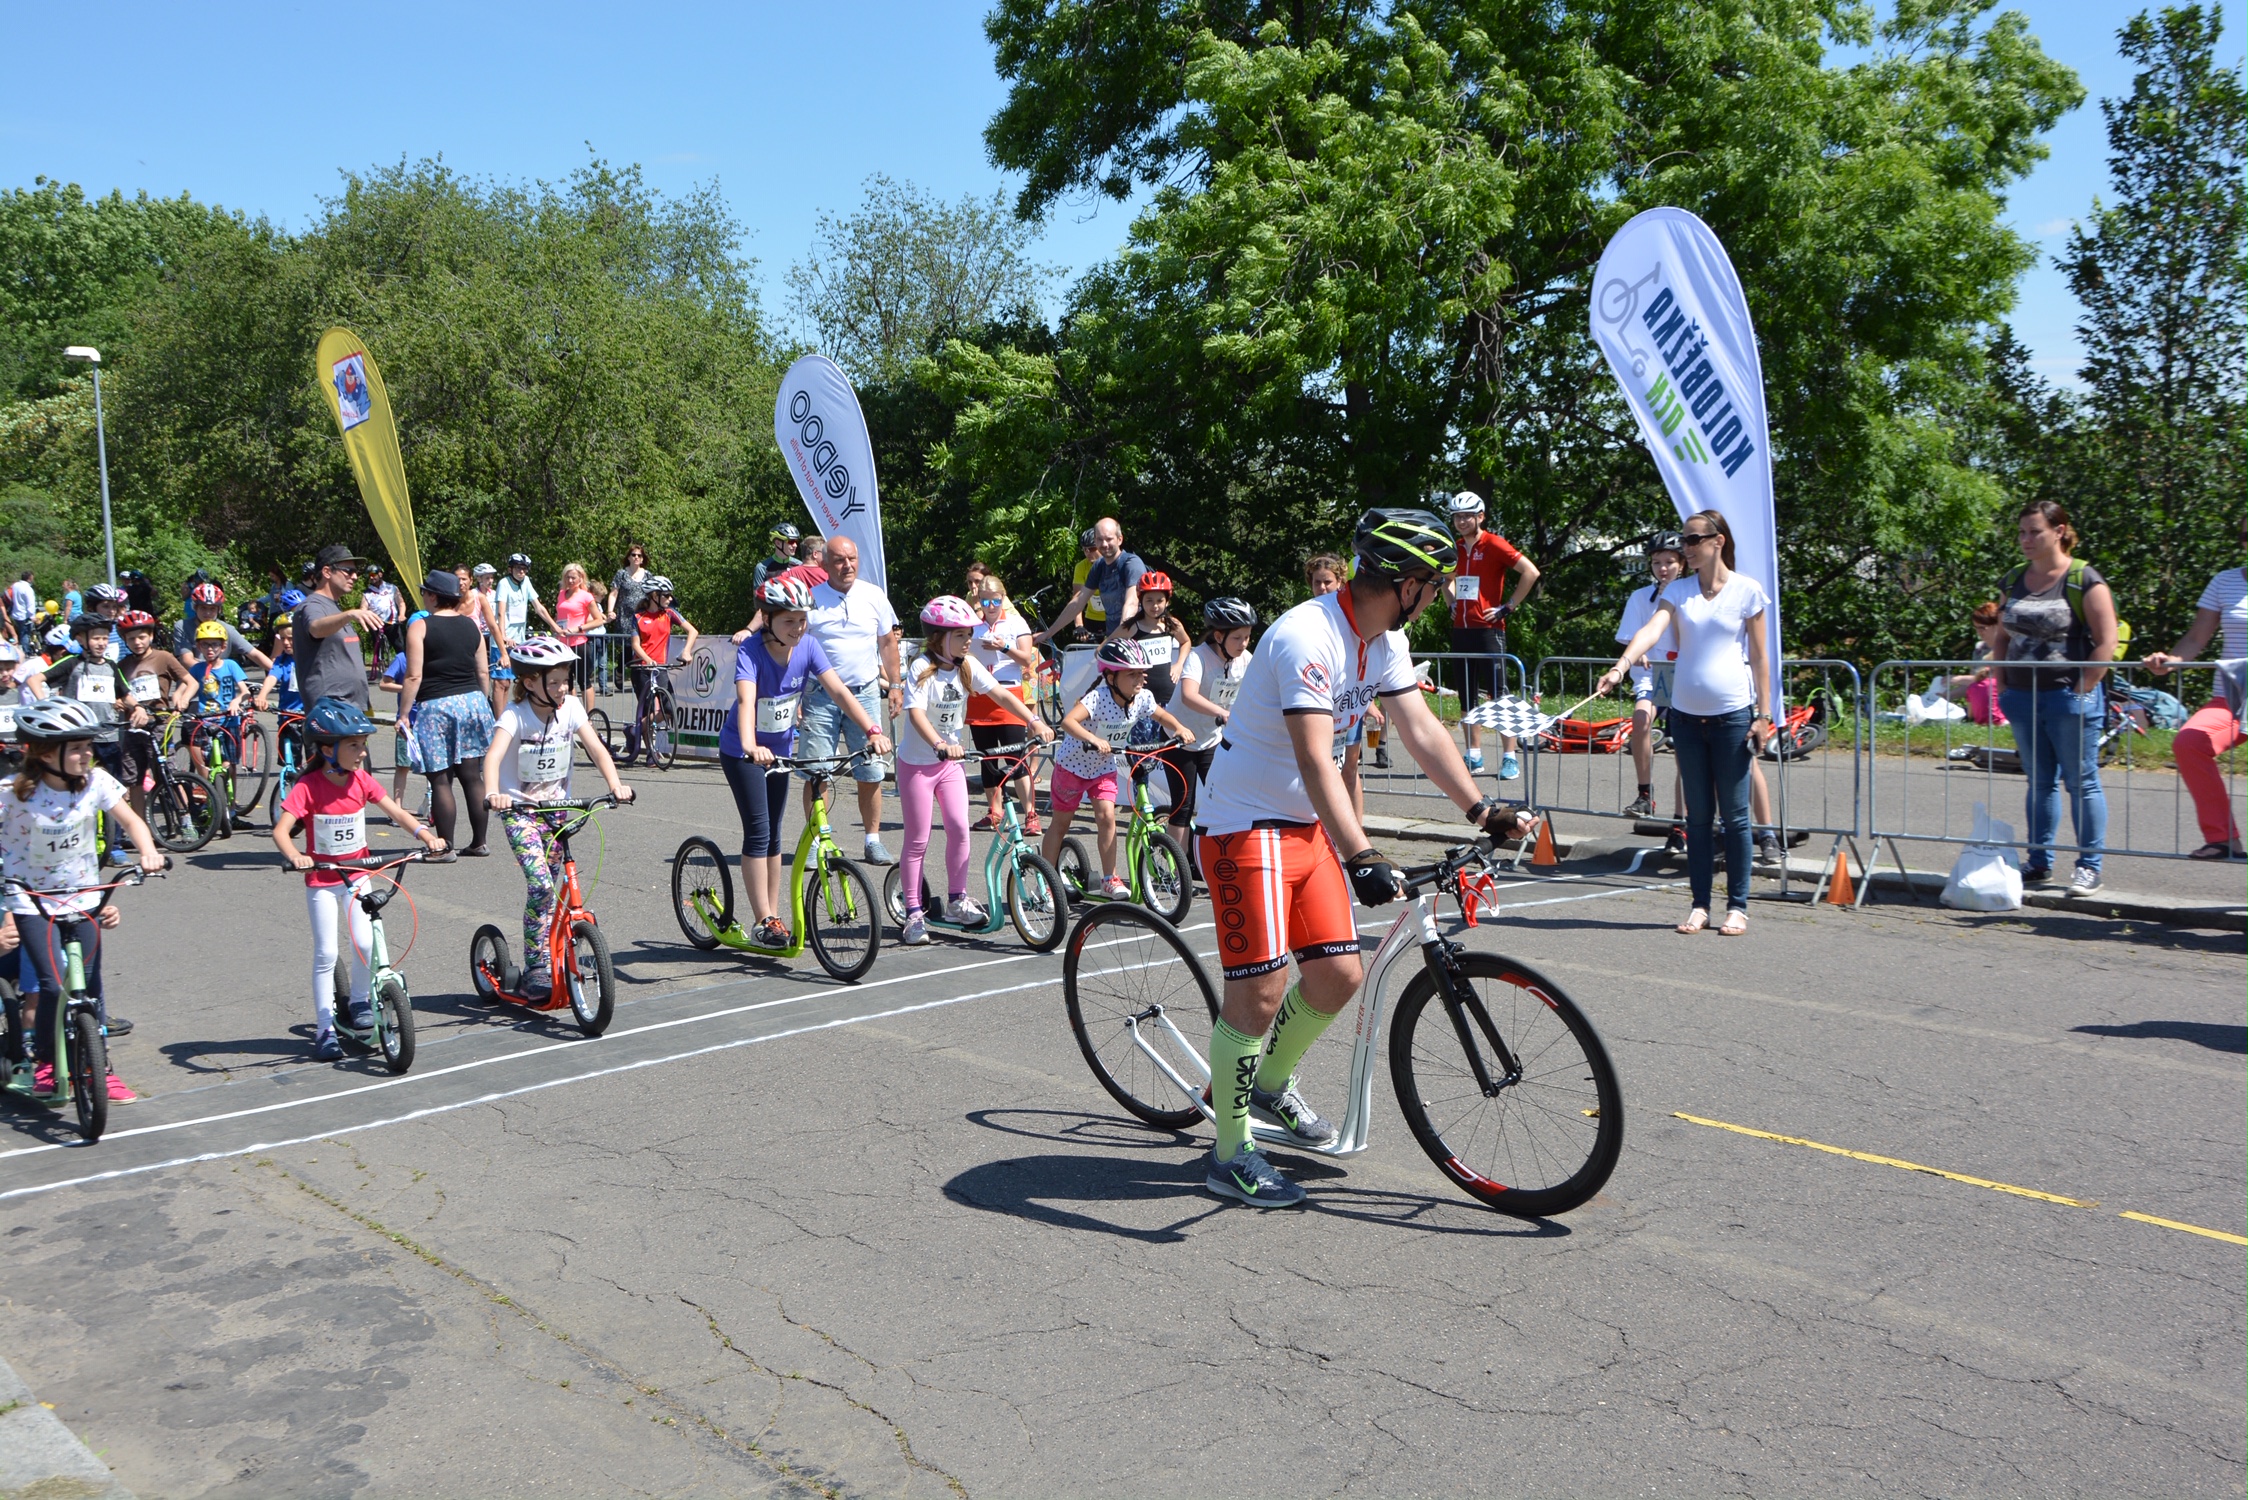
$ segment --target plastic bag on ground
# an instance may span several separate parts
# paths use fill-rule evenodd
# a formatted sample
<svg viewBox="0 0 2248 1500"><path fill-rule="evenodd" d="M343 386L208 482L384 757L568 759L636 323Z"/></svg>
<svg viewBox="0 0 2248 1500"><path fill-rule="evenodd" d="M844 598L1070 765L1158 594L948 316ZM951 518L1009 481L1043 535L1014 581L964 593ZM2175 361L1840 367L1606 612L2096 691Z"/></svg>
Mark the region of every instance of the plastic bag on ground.
<svg viewBox="0 0 2248 1500"><path fill-rule="evenodd" d="M1974 804L1974 842L1962 850L1941 894L1941 904L1948 908L1986 912L2018 910L2022 904L2023 882L2010 847L2014 835L2010 824L1990 817L1985 803Z"/></svg>

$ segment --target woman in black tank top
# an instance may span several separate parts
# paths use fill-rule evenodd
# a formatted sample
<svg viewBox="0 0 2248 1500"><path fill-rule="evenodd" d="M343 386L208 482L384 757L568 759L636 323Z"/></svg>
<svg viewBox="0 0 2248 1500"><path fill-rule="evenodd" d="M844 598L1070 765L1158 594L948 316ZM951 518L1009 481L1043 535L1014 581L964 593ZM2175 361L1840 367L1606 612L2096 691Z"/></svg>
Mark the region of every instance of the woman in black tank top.
<svg viewBox="0 0 2248 1500"><path fill-rule="evenodd" d="M433 570L424 582L422 600L427 616L410 622L406 631L406 673L401 691L399 717L414 768L428 777L432 793L431 822L448 845L459 849L454 836L463 803L469 816L471 843L460 853L485 856L488 816L481 762L495 727L489 700L490 678L483 633L474 619L462 613L463 595L458 577L451 571Z"/></svg>

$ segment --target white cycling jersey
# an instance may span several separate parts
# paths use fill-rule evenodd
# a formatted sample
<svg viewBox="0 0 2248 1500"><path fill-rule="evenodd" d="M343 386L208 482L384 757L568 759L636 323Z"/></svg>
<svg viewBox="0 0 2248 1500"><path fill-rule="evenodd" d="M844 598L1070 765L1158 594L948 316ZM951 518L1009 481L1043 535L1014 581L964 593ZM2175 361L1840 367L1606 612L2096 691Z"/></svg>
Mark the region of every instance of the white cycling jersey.
<svg viewBox="0 0 2248 1500"><path fill-rule="evenodd" d="M1205 785L1197 796L1197 826L1212 834L1239 832L1262 823L1308 824L1317 821L1287 730L1286 717L1299 713L1331 714L1337 743L1349 735L1375 697L1419 690L1405 635L1394 629L1362 642L1350 620L1347 589L1310 600L1285 612L1261 640L1244 675Z"/></svg>

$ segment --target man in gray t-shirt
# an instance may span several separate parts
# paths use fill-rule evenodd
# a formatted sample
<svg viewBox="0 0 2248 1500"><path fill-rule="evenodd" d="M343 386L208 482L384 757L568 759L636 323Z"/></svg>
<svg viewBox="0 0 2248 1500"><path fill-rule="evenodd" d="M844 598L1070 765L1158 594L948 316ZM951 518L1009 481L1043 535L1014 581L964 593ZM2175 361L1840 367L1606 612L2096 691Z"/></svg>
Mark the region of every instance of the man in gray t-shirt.
<svg viewBox="0 0 2248 1500"><path fill-rule="evenodd" d="M322 548L315 560L317 584L294 613L292 638L300 693L308 707L323 697L344 697L365 710L371 706L361 632L379 639L382 622L370 609L342 609L338 600L355 585L363 561L340 544Z"/></svg>

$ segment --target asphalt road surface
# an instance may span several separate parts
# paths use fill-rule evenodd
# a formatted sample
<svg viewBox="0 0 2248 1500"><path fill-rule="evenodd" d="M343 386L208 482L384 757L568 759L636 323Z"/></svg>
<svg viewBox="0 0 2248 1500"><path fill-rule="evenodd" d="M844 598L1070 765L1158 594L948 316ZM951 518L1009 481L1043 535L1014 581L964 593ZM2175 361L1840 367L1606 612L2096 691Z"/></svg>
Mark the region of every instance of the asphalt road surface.
<svg viewBox="0 0 2248 1500"><path fill-rule="evenodd" d="M1205 1139L1140 1128L1100 1092L1069 1037L1053 957L1000 938L885 951L866 984L685 945L668 910L669 854L692 831L733 844L731 804L713 769L640 776L644 805L609 814L594 905L617 951L622 1005L603 1039L471 999L464 956L478 922L514 929L523 887L507 857L414 872L420 1061L399 1081L364 1060L312 1064L304 902L258 832L212 848L167 881L130 892L108 956L113 1007L139 1022L115 1061L146 1095L92 1148L21 1106L0 1114L0 1354L142 1496L509 1495L2236 1495L2242 1493L2244 1057L2242 939L2038 913L1986 919L1887 905L1854 913L1759 902L1746 940L1674 937L1679 888L1597 864L1512 883L1468 941L1546 969L1596 1018L1624 1075L1628 1144L1606 1193L1552 1223L1494 1216L1452 1190L1410 1139L1378 1070L1372 1149L1343 1163L1277 1154L1311 1189L1307 1212L1254 1212L1204 1195ZM1318 1044L1305 1072L1315 1102L1340 1110L1348 1024ZM1370 942L1394 912L1361 912Z"/></svg>

